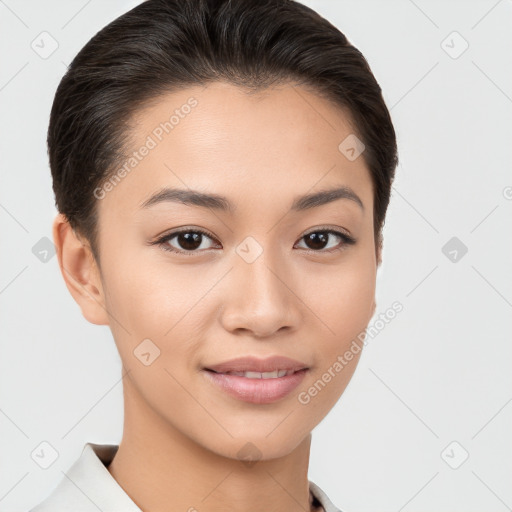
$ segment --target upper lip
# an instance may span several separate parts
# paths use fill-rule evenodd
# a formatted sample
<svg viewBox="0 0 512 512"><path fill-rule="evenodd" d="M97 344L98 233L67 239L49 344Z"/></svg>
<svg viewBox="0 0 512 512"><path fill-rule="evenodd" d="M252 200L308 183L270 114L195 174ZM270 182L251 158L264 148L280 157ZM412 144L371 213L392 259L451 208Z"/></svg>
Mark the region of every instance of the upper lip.
<svg viewBox="0 0 512 512"><path fill-rule="evenodd" d="M308 368L306 364L296 360L283 356L274 356L263 359L252 356L244 356L246 357L241 357L206 367L205 369L214 371L218 373L224 373L232 371L242 372L246 371L261 372L272 372L278 370L297 371Z"/></svg>

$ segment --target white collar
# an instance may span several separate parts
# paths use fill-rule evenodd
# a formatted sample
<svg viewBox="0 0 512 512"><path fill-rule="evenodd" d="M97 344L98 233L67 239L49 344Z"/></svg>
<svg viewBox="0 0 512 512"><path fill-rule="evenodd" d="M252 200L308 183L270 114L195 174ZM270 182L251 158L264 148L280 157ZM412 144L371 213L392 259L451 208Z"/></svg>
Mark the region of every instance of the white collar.
<svg viewBox="0 0 512 512"><path fill-rule="evenodd" d="M142 512L108 471L107 467L113 459L120 445L86 443L79 458L75 462L48 497L29 512L62 512L71 509L75 512L133 512ZM324 492L313 482L309 481L311 491L324 507L325 512L341 512L332 503Z"/></svg>

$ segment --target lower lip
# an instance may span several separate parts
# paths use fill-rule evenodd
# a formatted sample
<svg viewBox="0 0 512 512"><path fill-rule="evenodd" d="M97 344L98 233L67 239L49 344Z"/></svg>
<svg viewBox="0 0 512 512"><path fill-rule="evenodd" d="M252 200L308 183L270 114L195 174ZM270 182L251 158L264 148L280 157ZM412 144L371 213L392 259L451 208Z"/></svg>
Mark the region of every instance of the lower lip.
<svg viewBox="0 0 512 512"><path fill-rule="evenodd" d="M243 401L258 404L265 404L275 402L283 398L293 391L303 380L308 369L304 369L287 376L267 379L252 379L240 376L217 373L207 370L203 370L209 380L219 387L228 394Z"/></svg>

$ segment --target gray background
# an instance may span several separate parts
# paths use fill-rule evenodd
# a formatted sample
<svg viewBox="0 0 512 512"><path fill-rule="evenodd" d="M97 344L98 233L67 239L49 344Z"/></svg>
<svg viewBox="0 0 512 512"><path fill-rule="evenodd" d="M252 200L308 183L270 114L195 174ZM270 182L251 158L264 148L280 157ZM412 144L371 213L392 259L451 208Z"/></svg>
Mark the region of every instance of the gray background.
<svg viewBox="0 0 512 512"><path fill-rule="evenodd" d="M385 229L384 262L378 273L376 318L397 299L405 309L368 341L355 375L338 404L314 431L309 475L343 511L504 511L512 508L512 391L511 380L512 240L510 236L512 200L511 150L512 134L512 4L511 0L447 1L406 0L386 1L303 1L333 22L366 57L384 92L397 131L401 163L398 167ZM1 158L0 219L1 238L0 293L1 348L0 373L0 512L26 510L44 498L78 457L85 442L118 443L122 432L121 363L108 328L87 323L60 276L56 257L44 256L44 237L51 238L51 226L55 213L45 142L49 111L58 82L78 50L103 26L139 2L135 1L66 0L38 1L0 0L0 55ZM58 458L47 470L38 466L30 455L45 440L58 451ZM45 59L30 46L46 30L59 46ZM459 55L466 40L470 47ZM50 38L44 48L51 49Z"/></svg>

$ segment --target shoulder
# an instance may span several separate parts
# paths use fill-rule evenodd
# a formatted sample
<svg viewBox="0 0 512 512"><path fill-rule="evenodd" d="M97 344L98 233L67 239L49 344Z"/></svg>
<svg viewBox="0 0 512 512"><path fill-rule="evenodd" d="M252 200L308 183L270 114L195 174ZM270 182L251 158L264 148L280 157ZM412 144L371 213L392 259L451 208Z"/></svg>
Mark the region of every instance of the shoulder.
<svg viewBox="0 0 512 512"><path fill-rule="evenodd" d="M311 491L313 495L319 503L325 512L345 512L335 506L324 491L316 484L309 479L309 486Z"/></svg>
<svg viewBox="0 0 512 512"><path fill-rule="evenodd" d="M141 512L140 510L109 473L107 466L117 451L118 445L102 445L91 443L85 443L80 456L63 476L58 484L46 498L27 512L67 512L71 510L75 512L119 512Z"/></svg>
<svg viewBox="0 0 512 512"><path fill-rule="evenodd" d="M72 510L75 512L98 512L98 507L77 487L69 480L64 476L54 490L41 502L28 512L59 512L67 510Z"/></svg>

